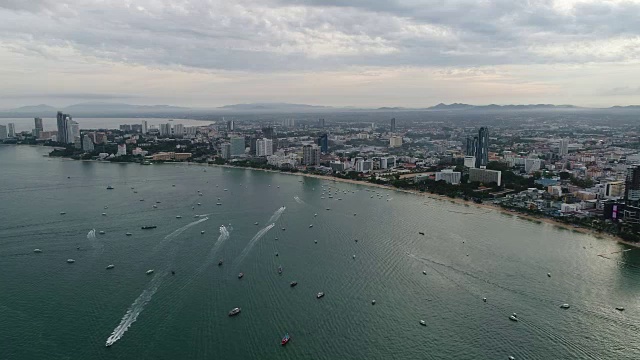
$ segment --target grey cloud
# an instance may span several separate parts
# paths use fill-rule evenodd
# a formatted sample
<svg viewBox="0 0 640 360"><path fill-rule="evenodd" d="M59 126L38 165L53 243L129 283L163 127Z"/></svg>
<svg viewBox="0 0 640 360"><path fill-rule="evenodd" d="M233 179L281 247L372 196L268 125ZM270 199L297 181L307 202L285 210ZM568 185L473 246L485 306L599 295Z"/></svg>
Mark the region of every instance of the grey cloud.
<svg viewBox="0 0 640 360"><path fill-rule="evenodd" d="M103 100L126 99L130 99L139 98L139 95L115 94L85 93L37 93L33 94L3 94L2 97L6 99L44 98L49 99L64 99L87 100Z"/></svg>
<svg viewBox="0 0 640 360"><path fill-rule="evenodd" d="M599 95L610 96L629 96L640 95L640 87L631 87L625 86L623 87L618 87L610 89L607 89L599 92Z"/></svg>
<svg viewBox="0 0 640 360"><path fill-rule="evenodd" d="M153 66L186 67L209 70L286 71L311 71L353 66L471 66L628 60L622 52L600 57L546 49L550 45L561 47L568 43L602 41L612 38L638 37L640 24L637 20L640 5L632 3L579 3L569 12L558 12L549 0L535 1L499 0L486 2L473 0L433 1L401 0L380 1L362 0L241 0L232 2L172 0L138 1L131 5L119 2L100 2L96 5L88 0L71 1L67 7L55 7L48 1L0 0L0 16L8 20L0 23L0 42L16 51L38 53L45 58L58 56L55 47L70 47L82 54L112 61ZM36 13L46 7L47 13ZM63 22L57 17L63 13Z"/></svg>

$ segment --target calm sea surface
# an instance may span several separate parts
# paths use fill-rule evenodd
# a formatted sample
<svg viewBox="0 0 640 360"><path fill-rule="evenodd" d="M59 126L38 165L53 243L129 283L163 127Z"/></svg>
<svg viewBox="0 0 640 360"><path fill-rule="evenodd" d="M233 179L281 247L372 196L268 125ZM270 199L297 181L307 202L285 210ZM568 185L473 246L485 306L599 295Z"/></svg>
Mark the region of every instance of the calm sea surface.
<svg viewBox="0 0 640 360"><path fill-rule="evenodd" d="M45 158L48 148L0 145L0 359L505 359L511 355L518 359L639 359L640 355L640 253L608 240L602 240L492 211L375 188L249 170L183 165L107 164ZM279 345L285 331L293 338L285 348ZM233 307L243 308L237 317L226 316ZM158 225L154 230L140 230L142 225ZM519 322L507 318L516 311ZM571 309L560 309L562 303L570 303ZM326 297L315 299L320 290Z"/></svg>

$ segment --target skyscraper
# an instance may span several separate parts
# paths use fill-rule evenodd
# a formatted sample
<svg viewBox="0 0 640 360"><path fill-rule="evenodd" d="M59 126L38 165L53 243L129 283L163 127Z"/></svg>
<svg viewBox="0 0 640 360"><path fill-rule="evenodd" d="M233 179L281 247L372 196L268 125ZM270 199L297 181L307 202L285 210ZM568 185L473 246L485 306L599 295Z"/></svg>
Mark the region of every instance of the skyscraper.
<svg viewBox="0 0 640 360"><path fill-rule="evenodd" d="M34 118L34 125L35 123L34 133L33 135L37 138L39 138L41 133L43 132L43 123L42 118L41 118L38 117Z"/></svg>
<svg viewBox="0 0 640 360"><path fill-rule="evenodd" d="M3 125L0 125L0 140L6 139L7 137L7 127Z"/></svg>
<svg viewBox="0 0 640 360"><path fill-rule="evenodd" d="M141 129L142 134L147 134L148 132L148 122L146 120L142 120L141 124L142 126L142 131Z"/></svg>
<svg viewBox="0 0 640 360"><path fill-rule="evenodd" d="M625 185L625 201L627 205L637 206L640 205L640 166L636 166L630 167L627 170Z"/></svg>
<svg viewBox="0 0 640 360"><path fill-rule="evenodd" d="M230 120L228 121L227 122L227 131L234 131L234 120Z"/></svg>
<svg viewBox="0 0 640 360"><path fill-rule="evenodd" d="M256 155L259 156L269 156L273 154L273 149L272 140L270 139L265 138L257 140L256 145Z"/></svg>
<svg viewBox="0 0 640 360"><path fill-rule="evenodd" d="M317 145L319 146L322 153L328 153L328 136L326 133L321 135L320 136L317 140Z"/></svg>
<svg viewBox="0 0 640 360"><path fill-rule="evenodd" d="M8 133L8 137L15 137L15 124L13 123L8 123Z"/></svg>
<svg viewBox="0 0 640 360"><path fill-rule="evenodd" d="M478 139L477 135L473 137L469 136L466 139L466 148L465 155L475 157L476 153Z"/></svg>
<svg viewBox="0 0 640 360"><path fill-rule="evenodd" d="M561 139L559 143L559 156L562 157L568 155L568 147L569 143L568 139Z"/></svg>
<svg viewBox="0 0 640 360"><path fill-rule="evenodd" d="M184 125L182 124L175 124L173 127L173 133L174 137L181 138L184 136Z"/></svg>
<svg viewBox="0 0 640 360"><path fill-rule="evenodd" d="M269 139L273 139L275 134L274 128L272 126L268 126L261 129L265 138Z"/></svg>
<svg viewBox="0 0 640 360"><path fill-rule="evenodd" d="M237 156L244 155L245 151L245 141L244 137L231 137L230 140L231 149L230 155L233 156Z"/></svg>
<svg viewBox="0 0 640 360"><path fill-rule="evenodd" d="M83 138L82 139L82 147L83 151L88 152L94 151L94 144L92 140L89 136L88 134L84 134Z"/></svg>
<svg viewBox="0 0 640 360"><path fill-rule="evenodd" d="M320 149L314 146L310 145L304 145L302 149L303 151L303 165L309 166L313 166L321 164L320 163Z"/></svg>
<svg viewBox="0 0 640 360"><path fill-rule="evenodd" d="M391 118L390 123L390 132L395 133L396 131L396 120L395 118Z"/></svg>
<svg viewBox="0 0 640 360"><path fill-rule="evenodd" d="M476 151L476 168L486 168L488 161L488 147L489 135L487 127L481 127L479 130Z"/></svg>
<svg viewBox="0 0 640 360"><path fill-rule="evenodd" d="M171 124L167 123L165 124L160 124L159 127L160 136L170 136L171 134Z"/></svg>
<svg viewBox="0 0 640 360"><path fill-rule="evenodd" d="M70 115L62 113L61 111L58 111L57 116L57 126L58 132L57 137L57 141L61 143L74 143L74 136L72 126L72 119Z"/></svg>
<svg viewBox="0 0 640 360"><path fill-rule="evenodd" d="M318 121L318 124L320 128L324 128L325 126L325 120L324 118L320 118Z"/></svg>
<svg viewBox="0 0 640 360"><path fill-rule="evenodd" d="M231 157L231 144L229 143L225 143L221 144L221 157L224 159L230 159Z"/></svg>

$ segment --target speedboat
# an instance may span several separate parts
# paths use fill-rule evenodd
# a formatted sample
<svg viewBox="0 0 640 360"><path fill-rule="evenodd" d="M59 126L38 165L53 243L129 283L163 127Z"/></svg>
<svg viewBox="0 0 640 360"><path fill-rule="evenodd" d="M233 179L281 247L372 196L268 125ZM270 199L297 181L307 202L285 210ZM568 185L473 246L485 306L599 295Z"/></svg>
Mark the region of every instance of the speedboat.
<svg viewBox="0 0 640 360"><path fill-rule="evenodd" d="M228 189L224 189L224 191L228 191Z"/></svg>
<svg viewBox="0 0 640 360"><path fill-rule="evenodd" d="M227 314L230 316L234 316L240 313L241 311L241 309L237 307L233 309Z"/></svg>
<svg viewBox="0 0 640 360"><path fill-rule="evenodd" d="M626 309L623 307L616 307L615 309L619 311L623 311Z"/></svg>
<svg viewBox="0 0 640 360"><path fill-rule="evenodd" d="M278 237L276 237L273 239L277 241L278 239Z"/></svg>
<svg viewBox="0 0 640 360"><path fill-rule="evenodd" d="M509 355L508 360L515 360L515 357L511 356L510 357Z"/></svg>
<svg viewBox="0 0 640 360"><path fill-rule="evenodd" d="M218 263L218 266L222 266L223 262L223 259L220 259Z"/></svg>
<svg viewBox="0 0 640 360"><path fill-rule="evenodd" d="M140 199L139 201L144 202L145 200L144 199Z"/></svg>
<svg viewBox="0 0 640 360"><path fill-rule="evenodd" d="M108 185L106 189L109 190L115 189L113 187L109 185L109 187Z"/></svg>
<svg viewBox="0 0 640 360"><path fill-rule="evenodd" d="M314 240L314 243L317 244L317 240Z"/></svg>
<svg viewBox="0 0 640 360"><path fill-rule="evenodd" d="M107 216L107 214L103 212L102 215L103 216Z"/></svg>
<svg viewBox="0 0 640 360"><path fill-rule="evenodd" d="M285 231L287 229L285 228L281 228L282 231Z"/></svg>
<svg viewBox="0 0 640 360"><path fill-rule="evenodd" d="M356 216L358 214L354 213L353 215Z"/></svg>
<svg viewBox="0 0 640 360"><path fill-rule="evenodd" d="M425 275L427 275L426 271L424 269L422 273Z"/></svg>
<svg viewBox="0 0 640 360"><path fill-rule="evenodd" d="M34 249L34 251L32 252L36 253L40 253L43 251L40 249Z"/></svg>
<svg viewBox="0 0 640 360"><path fill-rule="evenodd" d="M419 232L420 235L425 235L425 233L423 232Z"/></svg>
<svg viewBox="0 0 640 360"><path fill-rule="evenodd" d="M115 265L111 264L107 266L106 269L112 269L115 267L113 266Z"/></svg>
<svg viewBox="0 0 640 360"><path fill-rule="evenodd" d="M281 274L282 274L282 268L280 265L278 268L278 273Z"/></svg>
<svg viewBox="0 0 640 360"><path fill-rule="evenodd" d="M514 314L509 316L509 319L516 322L518 321L518 319L515 313Z"/></svg>
<svg viewBox="0 0 640 360"><path fill-rule="evenodd" d="M570 305L565 303L565 304L560 305L560 308L566 309L570 308Z"/></svg>
<svg viewBox="0 0 640 360"><path fill-rule="evenodd" d="M372 305L375 305L376 304L376 300L374 300L376 299L372 300Z"/></svg>
<svg viewBox="0 0 640 360"><path fill-rule="evenodd" d="M206 232L203 230L202 229L201 234L204 234Z"/></svg>
<svg viewBox="0 0 640 360"><path fill-rule="evenodd" d="M222 205L222 203L218 202L217 201L216 205Z"/></svg>
<svg viewBox="0 0 640 360"><path fill-rule="evenodd" d="M310 223L309 228L312 228L314 226L311 224Z"/></svg>
<svg viewBox="0 0 640 360"><path fill-rule="evenodd" d="M129 236L133 235L131 234L133 233L128 232L124 235Z"/></svg>
<svg viewBox="0 0 640 360"><path fill-rule="evenodd" d="M60 212L60 215L64 215L67 213L63 211L64 212Z"/></svg>
<svg viewBox="0 0 640 360"><path fill-rule="evenodd" d="M487 300L487 298L485 297L483 297L483 302L486 302Z"/></svg>
<svg viewBox="0 0 640 360"><path fill-rule="evenodd" d="M173 184L172 183L172 187L175 187L177 185Z"/></svg>
<svg viewBox="0 0 640 360"><path fill-rule="evenodd" d="M157 208L157 204L156 206L155 204L151 207L156 208Z"/></svg>
<svg viewBox="0 0 640 360"><path fill-rule="evenodd" d="M277 251L275 254L276 257L280 255L279 254Z"/></svg>
<svg viewBox="0 0 640 360"><path fill-rule="evenodd" d="M76 261L73 259L67 259L67 263L73 263Z"/></svg>
<svg viewBox="0 0 640 360"><path fill-rule="evenodd" d="M326 210L330 210L330 208L326 208Z"/></svg>
<svg viewBox="0 0 640 360"><path fill-rule="evenodd" d="M297 283L296 281L292 281L290 284L290 287L294 287L298 284Z"/></svg>
<svg viewBox="0 0 640 360"><path fill-rule="evenodd" d="M140 228L144 230L147 229L154 229L158 227L154 225L146 225L148 226L143 226Z"/></svg>
<svg viewBox="0 0 640 360"><path fill-rule="evenodd" d="M255 221L254 225L258 225L260 223L256 222Z"/></svg>
<svg viewBox="0 0 640 360"><path fill-rule="evenodd" d="M160 201L156 201L156 204L160 204L162 202Z"/></svg>
<svg viewBox="0 0 640 360"><path fill-rule="evenodd" d="M352 258L355 259L356 257L355 253L353 256L352 254Z"/></svg>
<svg viewBox="0 0 640 360"><path fill-rule="evenodd" d="M197 203L198 206L201 206L201 203Z"/></svg>
<svg viewBox="0 0 640 360"><path fill-rule="evenodd" d="M105 231L99 231L99 234L104 235L105 233Z"/></svg>
<svg viewBox="0 0 640 360"><path fill-rule="evenodd" d="M546 276L551 277L551 274L549 273L546 274L548 275Z"/></svg>
<svg viewBox="0 0 640 360"><path fill-rule="evenodd" d="M315 218L317 215L317 213L315 213L314 216Z"/></svg>
<svg viewBox="0 0 640 360"><path fill-rule="evenodd" d="M108 209L108 206L104 206L104 209Z"/></svg>
<svg viewBox="0 0 640 360"><path fill-rule="evenodd" d="M323 297L325 295L324 292L319 292L316 296L318 299Z"/></svg>
<svg viewBox="0 0 640 360"><path fill-rule="evenodd" d="M420 325L425 326L426 326L426 322L424 320L420 320Z"/></svg>
<svg viewBox="0 0 640 360"><path fill-rule="evenodd" d="M155 271L152 269L149 270L145 273L148 275L153 273Z"/></svg>
<svg viewBox="0 0 640 360"><path fill-rule="evenodd" d="M282 339L281 341L281 345L284 346L289 342L290 338L289 334L287 332Z"/></svg>
<svg viewBox="0 0 640 360"><path fill-rule="evenodd" d="M183 218L179 215L177 215L176 218L178 219Z"/></svg>
<svg viewBox="0 0 640 360"><path fill-rule="evenodd" d="M238 278L240 279L243 278L244 274L245 273L241 272L238 274Z"/></svg>

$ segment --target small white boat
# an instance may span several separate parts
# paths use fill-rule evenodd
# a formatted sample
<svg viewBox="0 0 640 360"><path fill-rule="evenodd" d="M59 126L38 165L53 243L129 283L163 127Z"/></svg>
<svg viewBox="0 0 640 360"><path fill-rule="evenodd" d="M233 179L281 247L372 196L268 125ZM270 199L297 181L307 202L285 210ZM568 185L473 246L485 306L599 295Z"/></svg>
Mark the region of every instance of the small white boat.
<svg viewBox="0 0 640 360"><path fill-rule="evenodd" d="M103 216L107 216L107 214L103 212L102 215Z"/></svg>
<svg viewBox="0 0 640 360"><path fill-rule="evenodd" d="M60 212L60 215L64 215L67 213L65 212Z"/></svg>
<svg viewBox="0 0 640 360"><path fill-rule="evenodd" d="M425 326L426 326L426 322L424 320L420 320L420 325Z"/></svg>
<svg viewBox="0 0 640 360"><path fill-rule="evenodd" d="M222 203L218 202L217 201L216 205L222 205Z"/></svg>
<svg viewBox="0 0 640 360"><path fill-rule="evenodd" d="M148 275L153 273L155 271L152 269L148 270L147 270L146 274Z"/></svg>
<svg viewBox="0 0 640 360"><path fill-rule="evenodd" d="M112 264L111 264L107 266L106 269L113 269L115 266Z"/></svg>
<svg viewBox="0 0 640 360"><path fill-rule="evenodd" d="M105 233L105 231L99 231L99 234L104 235Z"/></svg>
<svg viewBox="0 0 640 360"><path fill-rule="evenodd" d="M182 216L178 215L175 217L178 219L182 218Z"/></svg>
<svg viewBox="0 0 640 360"><path fill-rule="evenodd" d="M619 311L623 311L626 309L623 307L616 307L615 309Z"/></svg>
<svg viewBox="0 0 640 360"><path fill-rule="evenodd" d="M354 213L353 215L356 216L358 214Z"/></svg>
<svg viewBox="0 0 640 360"><path fill-rule="evenodd" d="M330 210L330 208L326 208L326 210Z"/></svg>
<svg viewBox="0 0 640 360"><path fill-rule="evenodd" d="M314 213L314 217L318 216L317 215L317 213Z"/></svg>
<svg viewBox="0 0 640 360"><path fill-rule="evenodd" d="M40 253L43 251L40 249L34 249L33 252L36 253Z"/></svg>
<svg viewBox="0 0 640 360"><path fill-rule="evenodd" d="M255 221L254 225L258 225L260 223L256 222Z"/></svg>
<svg viewBox="0 0 640 360"><path fill-rule="evenodd" d="M355 253L353 256L352 254L352 258L355 259L356 257Z"/></svg>
<svg viewBox="0 0 640 360"><path fill-rule="evenodd" d="M376 299L372 300L372 305L375 305L376 304L376 300L374 300Z"/></svg>
<svg viewBox="0 0 640 360"><path fill-rule="evenodd" d="M319 292L316 296L318 299L323 297L325 295L324 292Z"/></svg>
<svg viewBox="0 0 640 360"><path fill-rule="evenodd" d="M422 273L425 275L427 275L427 273L424 269Z"/></svg>
<svg viewBox="0 0 640 360"><path fill-rule="evenodd" d="M312 228L314 226L311 224L310 223L309 228Z"/></svg>
<svg viewBox="0 0 640 360"><path fill-rule="evenodd" d="M515 357L511 356L510 357L509 355L508 360L515 360Z"/></svg>
<svg viewBox="0 0 640 360"><path fill-rule="evenodd" d="M156 206L154 203L153 208L157 208L157 204Z"/></svg>
<svg viewBox="0 0 640 360"><path fill-rule="evenodd" d="M508 317L510 318L509 319L516 322L518 321L518 318L516 316L512 315Z"/></svg>
<svg viewBox="0 0 640 360"><path fill-rule="evenodd" d="M133 233L128 232L124 235L129 236L133 235L131 234Z"/></svg>
<svg viewBox="0 0 640 360"><path fill-rule="evenodd" d="M201 230L201 234L204 234L205 233L204 229L202 232Z"/></svg>
<svg viewBox="0 0 640 360"><path fill-rule="evenodd" d="M76 261L73 259L67 259L67 263L73 263Z"/></svg>
<svg viewBox="0 0 640 360"><path fill-rule="evenodd" d="M487 298L485 297L483 297L483 302L487 302Z"/></svg>
<svg viewBox="0 0 640 360"><path fill-rule="evenodd" d="M551 274L549 273L546 274L548 275L546 276L551 277Z"/></svg>
<svg viewBox="0 0 640 360"><path fill-rule="evenodd" d="M565 304L560 305L560 308L566 309L570 308L570 305L565 303Z"/></svg>
<svg viewBox="0 0 640 360"><path fill-rule="evenodd" d="M314 240L314 243L317 244L317 240Z"/></svg>
<svg viewBox="0 0 640 360"><path fill-rule="evenodd" d="M285 231L287 229L285 228L281 228L282 231Z"/></svg>
<svg viewBox="0 0 640 360"><path fill-rule="evenodd" d="M325 199L326 198L322 196L321 199Z"/></svg>
<svg viewBox="0 0 640 360"><path fill-rule="evenodd" d="M104 209L108 209L108 206L104 206Z"/></svg>
<svg viewBox="0 0 640 360"><path fill-rule="evenodd" d="M224 191L228 191L228 189L224 189Z"/></svg>

